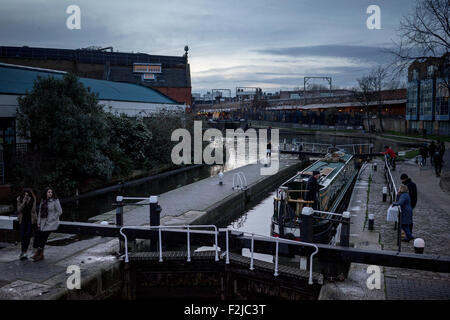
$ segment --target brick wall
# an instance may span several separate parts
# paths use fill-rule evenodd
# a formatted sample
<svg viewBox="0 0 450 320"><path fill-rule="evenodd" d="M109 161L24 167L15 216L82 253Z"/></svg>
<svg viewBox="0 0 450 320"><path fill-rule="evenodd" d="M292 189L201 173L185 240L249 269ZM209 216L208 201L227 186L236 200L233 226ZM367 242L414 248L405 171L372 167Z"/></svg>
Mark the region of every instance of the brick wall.
<svg viewBox="0 0 450 320"><path fill-rule="evenodd" d="M182 103L186 103L186 105L191 105L191 87L187 88L165 87L152 87L152 89L156 90L176 101Z"/></svg>

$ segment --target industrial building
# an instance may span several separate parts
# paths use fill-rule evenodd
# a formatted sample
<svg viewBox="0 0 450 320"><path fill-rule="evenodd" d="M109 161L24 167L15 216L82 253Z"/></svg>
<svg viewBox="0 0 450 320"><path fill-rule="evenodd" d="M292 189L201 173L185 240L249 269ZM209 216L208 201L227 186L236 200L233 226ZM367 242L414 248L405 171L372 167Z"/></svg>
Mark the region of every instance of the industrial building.
<svg viewBox="0 0 450 320"><path fill-rule="evenodd" d="M61 80L67 72L0 63L0 184L3 180L4 172L3 160L4 153L11 155L26 146L27 141L24 141L16 132L16 114L19 106L17 98L30 92L33 88L34 82L38 77L53 77ZM134 84L84 78L79 78L79 81L92 92L98 95L99 103L104 106L105 111L119 114L123 113L129 116L137 116L144 117L163 110L185 112L185 105L175 101L157 91L147 87Z"/></svg>
<svg viewBox="0 0 450 320"><path fill-rule="evenodd" d="M69 72L81 77L94 79L137 84L151 88L158 91L179 103L183 103L190 107L191 103L191 88L190 67L188 61L188 46L184 48L185 52L183 56L171 56L151 55L143 53L114 52L112 47L104 48L93 47L81 49L60 49L48 48L0 46L0 62L11 64L50 69Z"/></svg>
<svg viewBox="0 0 450 320"><path fill-rule="evenodd" d="M450 135L449 98L450 52L439 58L431 58L424 61L416 61L411 64L408 70L408 99L406 113L407 126L409 132L416 132L429 134Z"/></svg>

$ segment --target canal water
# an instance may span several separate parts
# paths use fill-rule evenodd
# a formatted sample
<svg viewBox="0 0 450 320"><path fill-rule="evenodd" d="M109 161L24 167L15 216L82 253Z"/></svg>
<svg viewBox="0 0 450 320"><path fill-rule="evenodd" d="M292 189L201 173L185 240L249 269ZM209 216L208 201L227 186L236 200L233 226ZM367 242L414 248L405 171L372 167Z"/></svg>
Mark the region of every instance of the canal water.
<svg viewBox="0 0 450 320"><path fill-rule="evenodd" d="M245 159L232 159L233 161L226 161L224 165L203 166L175 174L163 177L140 184L124 188L123 196L142 197L147 197L150 195L158 195L212 176L216 175L223 170L225 172L256 161L256 158L250 158L247 156ZM117 190L63 204L63 214L61 219L65 221L71 221L86 222L90 218L115 209L114 204L116 196L120 194ZM399 150L407 149L406 144L387 142L380 140L367 141L367 139L362 138L348 137L304 135L280 134L280 146L286 138L286 143L299 142L309 142L329 144L357 144L374 143L374 152L382 151L384 144L388 144L394 147L394 150ZM272 212L272 207L268 211L269 203L273 197L269 197L254 208L235 221L233 224L244 228L252 227L255 233L261 232L266 235L269 232L270 218L260 217L259 212ZM248 145L247 143L245 152L248 156ZM213 143L224 143L219 140Z"/></svg>
<svg viewBox="0 0 450 320"><path fill-rule="evenodd" d="M239 217L227 225L221 226L219 227L227 227L231 229L244 232L250 234L252 233L266 236L270 236L271 218L273 214L274 198L276 194L277 187L273 189L260 203L250 208ZM317 141L317 136L303 136L280 137L280 146L285 138L286 138L286 143L290 144L294 138L298 142L311 142L338 145L374 143L373 153L384 151L384 145L389 145L396 151L407 150L414 146L410 143L401 143L403 142L394 143L389 141L375 140L371 142L366 139L360 138L337 137L327 136L320 136L321 140ZM273 262L273 255L254 254L254 258L268 262ZM242 255L250 257L250 251L247 249L243 249Z"/></svg>

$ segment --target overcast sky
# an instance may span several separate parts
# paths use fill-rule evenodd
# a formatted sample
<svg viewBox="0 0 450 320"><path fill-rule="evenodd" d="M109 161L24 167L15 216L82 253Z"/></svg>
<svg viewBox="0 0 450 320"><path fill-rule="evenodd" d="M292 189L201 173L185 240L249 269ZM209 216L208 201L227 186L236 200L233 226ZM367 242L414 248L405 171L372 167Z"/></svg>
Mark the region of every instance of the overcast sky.
<svg viewBox="0 0 450 320"><path fill-rule="evenodd" d="M123 1L101 0L2 0L0 11L0 45L46 47L75 49L90 46L113 46L114 50L164 55L183 55L185 45L190 46L189 55L193 92L203 92L213 89L231 89L234 93L236 86L257 86L269 91L292 89L303 85L303 76L332 76L334 85L345 87L355 86L357 78L367 73L373 66L389 62L389 57L379 50L389 47L395 38L401 17L406 15L414 8L414 0L228 0L224 1L210 0L131 0ZM67 7L74 4L81 8L81 30L70 30L66 27ZM369 16L366 12L369 5L378 5L381 10L381 30L369 30L365 23Z"/></svg>

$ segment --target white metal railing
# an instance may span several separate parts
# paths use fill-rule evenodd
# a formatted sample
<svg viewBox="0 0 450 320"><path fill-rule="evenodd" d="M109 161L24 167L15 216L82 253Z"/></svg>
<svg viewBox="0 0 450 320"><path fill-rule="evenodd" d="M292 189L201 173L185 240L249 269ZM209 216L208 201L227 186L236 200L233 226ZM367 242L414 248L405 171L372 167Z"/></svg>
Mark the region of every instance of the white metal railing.
<svg viewBox="0 0 450 320"><path fill-rule="evenodd" d="M233 178L233 182L232 189L235 190L235 189L246 190L248 187L247 180L244 173L242 171L238 171L240 172L234 173ZM237 185L236 183L237 181Z"/></svg>
<svg viewBox="0 0 450 320"><path fill-rule="evenodd" d="M187 261L190 262L191 261L190 248L190 233L207 233L215 235L215 261L219 261L218 252L218 231L216 225L181 225L179 226L148 226L144 227L138 226L125 226L120 229L120 234L124 237L125 241L125 262L128 263L129 262L128 255L128 240L127 236L123 232L124 229L137 229L148 230L150 231L154 229L158 229L159 245L159 262L163 262L162 253L162 231L175 232L187 232ZM212 228L215 230L213 232L203 231L195 231L190 229L196 229L198 228ZM168 230L166 229L187 229L185 230Z"/></svg>
<svg viewBox="0 0 450 320"><path fill-rule="evenodd" d="M122 202L125 200L140 200L140 202L134 203L126 203L126 205L147 205L151 203L156 203L158 202L158 198L157 196L143 197L131 197L117 196L116 198L116 202ZM148 200L148 202L142 202L146 200Z"/></svg>
<svg viewBox="0 0 450 320"><path fill-rule="evenodd" d="M365 153L362 151L367 151L365 152L370 153L373 148L373 144L371 143L368 143L364 144L352 144L340 145L336 145L336 148L342 149L347 151L348 150L354 154L358 154L356 152L357 148L359 148L360 153Z"/></svg>
<svg viewBox="0 0 450 320"><path fill-rule="evenodd" d="M389 194L390 192L391 203L393 203L397 201L397 197L398 193L394 178L393 179L392 173L390 169L388 157L387 155L384 156L385 168L385 174L388 184ZM401 208L402 207L398 206L398 216L397 221L395 224L395 228L398 228L397 236L397 240L398 250L400 253L401 249Z"/></svg>
<svg viewBox="0 0 450 320"><path fill-rule="evenodd" d="M343 213L336 213L324 211L317 210L313 210L314 213L320 213L328 215L340 216L341 218L343 215Z"/></svg>
<svg viewBox="0 0 450 320"><path fill-rule="evenodd" d="M218 232L226 232L226 264L230 264L229 253L229 231L237 231L240 233L251 234L252 238L251 247L251 253L250 270L254 270L254 244L255 236L259 241L276 242L275 262L274 269L274 276L278 276L278 261L279 243L289 244L312 247L316 250L310 255L309 285L313 284L312 274L313 268L313 256L318 253L318 248L315 244L291 240L274 237L253 233L230 229L226 228L218 230L215 225L184 225L180 226L148 226L144 227L140 226L125 226L120 229L120 234L124 237L125 241L124 248L125 246L125 263L129 263L128 248L128 238L123 231L126 229L138 229L150 231L154 229L158 229L159 245L159 262L163 262L162 239L162 231L175 232L187 232L187 261L191 262L190 247L190 234L192 233L215 234L215 261L219 261L218 250ZM213 228L215 231L196 230L198 231L190 230L195 228ZM168 230L170 229L187 229L185 230Z"/></svg>
<svg viewBox="0 0 450 320"><path fill-rule="evenodd" d="M397 190L396 185L391 172L389 164L388 156L386 155L384 156L385 163L386 177L388 181L388 186L390 190L391 201L394 202L397 200Z"/></svg>
<svg viewBox="0 0 450 320"><path fill-rule="evenodd" d="M305 142L301 142L300 144L302 147L302 151L310 150L312 152L322 152L326 151L329 147L333 147L333 145L331 144L313 143Z"/></svg>
<svg viewBox="0 0 450 320"><path fill-rule="evenodd" d="M313 265L313 257L318 251L318 247L314 244L303 242L285 239L247 232L239 230L231 230L226 228L218 230L226 232L226 264L229 264L229 239L228 235L229 231L236 231L240 233L249 234L252 236L251 247L251 253L250 270L254 270L254 243L255 235L259 240L269 242L276 242L275 259L274 272L274 276L278 276L278 255L279 243L291 244L301 246L307 246L315 248L315 250L310 256L310 265L309 280L308 282L311 286L313 283L312 275Z"/></svg>

